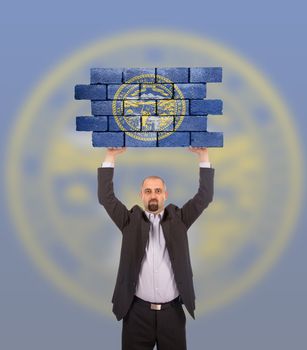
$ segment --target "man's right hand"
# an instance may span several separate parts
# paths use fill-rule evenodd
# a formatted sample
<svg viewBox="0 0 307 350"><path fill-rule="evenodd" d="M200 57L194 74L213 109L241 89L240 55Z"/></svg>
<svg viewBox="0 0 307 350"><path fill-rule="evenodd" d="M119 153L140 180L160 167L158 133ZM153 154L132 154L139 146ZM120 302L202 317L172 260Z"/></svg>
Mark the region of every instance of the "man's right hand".
<svg viewBox="0 0 307 350"><path fill-rule="evenodd" d="M127 148L125 147L109 147L111 148L107 148L107 149L104 161L105 162L115 163L115 159L117 156L117 155L122 153L126 151Z"/></svg>

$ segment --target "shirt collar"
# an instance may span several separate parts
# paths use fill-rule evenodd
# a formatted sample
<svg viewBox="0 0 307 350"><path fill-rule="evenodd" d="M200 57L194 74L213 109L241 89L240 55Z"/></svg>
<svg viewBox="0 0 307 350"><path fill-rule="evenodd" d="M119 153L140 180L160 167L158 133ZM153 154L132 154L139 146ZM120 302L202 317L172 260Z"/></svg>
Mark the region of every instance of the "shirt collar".
<svg viewBox="0 0 307 350"><path fill-rule="evenodd" d="M159 219L162 219L164 212L164 208L162 211L157 214L152 213L145 210L144 211L148 219L149 219L151 214L156 215L157 215L161 218Z"/></svg>

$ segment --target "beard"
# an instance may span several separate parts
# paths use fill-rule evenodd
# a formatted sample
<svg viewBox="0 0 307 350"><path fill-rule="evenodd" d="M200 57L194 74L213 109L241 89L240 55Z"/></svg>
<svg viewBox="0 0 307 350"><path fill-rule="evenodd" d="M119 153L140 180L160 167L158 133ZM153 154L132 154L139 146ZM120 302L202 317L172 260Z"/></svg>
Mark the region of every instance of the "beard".
<svg viewBox="0 0 307 350"><path fill-rule="evenodd" d="M153 212L157 211L159 207L158 206L158 201L156 200L151 200L150 202L149 200L148 206L148 210L152 212Z"/></svg>

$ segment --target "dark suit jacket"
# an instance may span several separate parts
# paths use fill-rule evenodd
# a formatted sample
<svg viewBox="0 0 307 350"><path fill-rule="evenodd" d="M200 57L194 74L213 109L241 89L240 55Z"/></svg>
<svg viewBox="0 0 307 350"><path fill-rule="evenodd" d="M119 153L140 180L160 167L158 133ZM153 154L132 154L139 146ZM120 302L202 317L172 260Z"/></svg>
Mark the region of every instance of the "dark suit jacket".
<svg viewBox="0 0 307 350"><path fill-rule="evenodd" d="M98 168L98 195L99 203L103 205L111 218L123 234L122 241L120 260L115 288L112 300L113 304L113 311L119 321L126 315L133 300L142 260L144 256L146 244L149 236L150 223L143 209L137 205L128 210L124 204L114 196L113 183L114 168ZM175 280L182 300L191 316L194 318L195 303L195 297L193 283L193 277L190 259L187 234L187 230L200 215L213 199L213 190L214 168L200 168L200 178L198 191L193 198L186 202L181 209L173 204L166 205L161 223L167 247L173 268Z"/></svg>

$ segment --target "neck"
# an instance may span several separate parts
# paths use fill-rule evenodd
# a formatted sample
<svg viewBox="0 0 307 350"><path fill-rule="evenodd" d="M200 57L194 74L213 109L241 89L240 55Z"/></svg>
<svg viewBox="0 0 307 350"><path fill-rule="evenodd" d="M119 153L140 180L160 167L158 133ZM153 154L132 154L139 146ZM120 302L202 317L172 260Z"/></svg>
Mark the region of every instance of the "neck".
<svg viewBox="0 0 307 350"><path fill-rule="evenodd" d="M149 211L148 209L144 210L149 214L155 214L155 215L160 213L164 211L164 208L160 209L156 211Z"/></svg>

